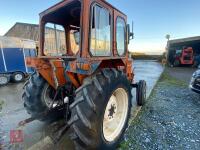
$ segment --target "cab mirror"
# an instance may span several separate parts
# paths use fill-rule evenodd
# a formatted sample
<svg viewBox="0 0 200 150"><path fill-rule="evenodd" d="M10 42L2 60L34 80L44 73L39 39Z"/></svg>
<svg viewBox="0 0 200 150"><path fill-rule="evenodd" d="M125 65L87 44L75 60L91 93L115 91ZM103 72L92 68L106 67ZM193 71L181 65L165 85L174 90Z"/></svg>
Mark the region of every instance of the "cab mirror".
<svg viewBox="0 0 200 150"><path fill-rule="evenodd" d="M133 31L132 32L130 31L130 25L129 24L127 24L127 41L128 41L128 43L130 43L130 40L134 39L134 34ZM133 30L133 29L132 30Z"/></svg>

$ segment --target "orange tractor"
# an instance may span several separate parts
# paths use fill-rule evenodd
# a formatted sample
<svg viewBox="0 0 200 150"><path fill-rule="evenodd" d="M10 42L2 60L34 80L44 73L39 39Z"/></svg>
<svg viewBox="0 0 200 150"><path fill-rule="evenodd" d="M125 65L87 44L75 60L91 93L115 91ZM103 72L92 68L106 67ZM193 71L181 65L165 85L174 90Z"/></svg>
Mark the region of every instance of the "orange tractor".
<svg viewBox="0 0 200 150"><path fill-rule="evenodd" d="M61 118L66 118L66 126L72 129L73 133L69 136L74 142L77 149L81 148L86 149L110 149L114 148L119 144L128 125L128 121L130 117L132 97L131 89L136 87L136 97L138 105L143 105L146 95L146 85L145 81L134 82L134 75L132 66L133 62L129 57L128 48L129 41L133 35L130 31L130 27L127 23L127 16L104 0L65 0L48 9L40 14L40 48L38 57L34 58L27 58L26 62L28 66L33 67L36 71L25 85L23 95L24 105L28 113L34 118L44 121Z"/></svg>

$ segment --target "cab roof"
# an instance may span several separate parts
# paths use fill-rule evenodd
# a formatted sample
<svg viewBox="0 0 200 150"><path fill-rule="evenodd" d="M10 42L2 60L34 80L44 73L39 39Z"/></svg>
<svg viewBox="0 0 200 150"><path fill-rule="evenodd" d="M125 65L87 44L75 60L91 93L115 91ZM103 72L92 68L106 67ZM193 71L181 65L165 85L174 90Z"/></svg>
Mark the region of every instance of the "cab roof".
<svg viewBox="0 0 200 150"><path fill-rule="evenodd" d="M55 11L60 8L61 8L67 4L71 2L77 1L81 1L79 2L84 1L86 0L64 0L52 6L44 11L40 13L40 17L46 16L45 15L50 13L51 12ZM113 9L117 10L118 12L125 16L127 16L125 14L115 7L109 3L105 0L97 0L97 3L99 1L103 2Z"/></svg>

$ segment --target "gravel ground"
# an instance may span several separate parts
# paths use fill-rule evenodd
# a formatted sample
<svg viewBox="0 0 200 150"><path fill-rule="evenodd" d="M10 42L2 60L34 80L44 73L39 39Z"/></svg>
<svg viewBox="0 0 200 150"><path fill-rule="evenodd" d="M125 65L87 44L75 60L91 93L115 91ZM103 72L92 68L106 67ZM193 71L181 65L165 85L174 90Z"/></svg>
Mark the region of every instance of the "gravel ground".
<svg viewBox="0 0 200 150"><path fill-rule="evenodd" d="M176 79L170 75L169 69L167 69L159 81L152 93L150 97L141 111L135 119L135 120L130 123L130 126L125 135L125 139L120 146L120 149L124 150L131 149L135 150L142 149L140 150L149 149L161 149L159 150L168 149L172 150L177 149L199 149L200 145L200 96L192 92L188 89L188 85L185 81Z"/></svg>

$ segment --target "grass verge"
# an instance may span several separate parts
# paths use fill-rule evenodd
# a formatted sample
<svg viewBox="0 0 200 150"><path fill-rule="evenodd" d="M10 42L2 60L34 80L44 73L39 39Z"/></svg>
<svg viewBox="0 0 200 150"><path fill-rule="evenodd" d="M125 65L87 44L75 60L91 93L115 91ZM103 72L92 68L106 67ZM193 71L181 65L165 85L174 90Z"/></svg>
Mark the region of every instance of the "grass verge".
<svg viewBox="0 0 200 150"><path fill-rule="evenodd" d="M184 87L188 86L187 83L181 80L179 80L171 76L170 75L166 70L165 70L160 79L159 82L163 82L167 84L178 86L181 87L179 86Z"/></svg>

